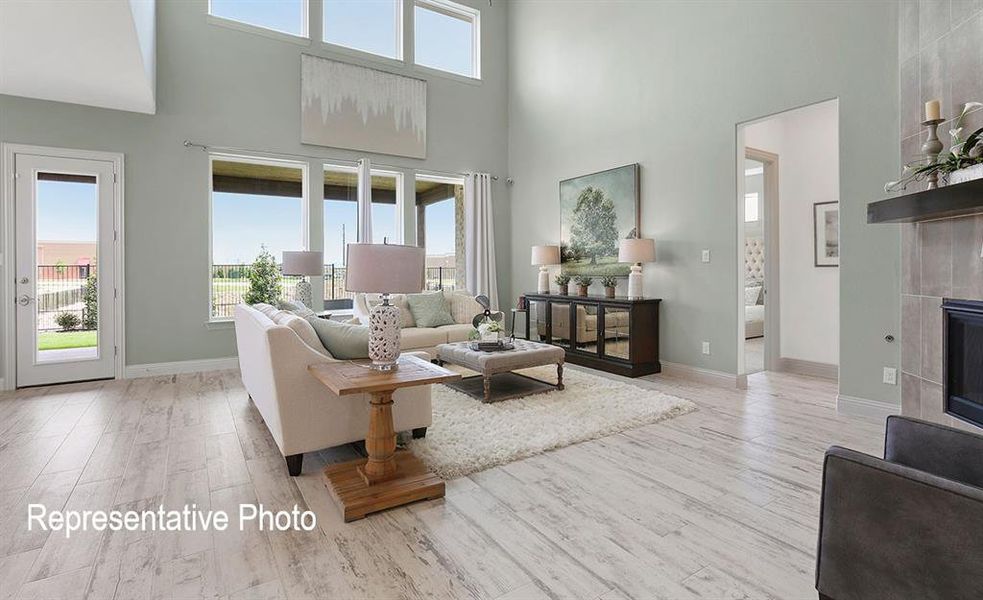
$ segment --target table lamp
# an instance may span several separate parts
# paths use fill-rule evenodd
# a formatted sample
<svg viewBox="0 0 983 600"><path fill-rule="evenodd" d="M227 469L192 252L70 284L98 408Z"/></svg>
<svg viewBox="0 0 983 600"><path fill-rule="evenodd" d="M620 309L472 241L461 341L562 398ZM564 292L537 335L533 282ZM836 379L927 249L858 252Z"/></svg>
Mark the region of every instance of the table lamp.
<svg viewBox="0 0 983 600"><path fill-rule="evenodd" d="M631 238L621 240L619 245L618 262L633 263L628 283L628 299L639 299L643 298L642 285L641 263L650 263L656 261L655 241L652 239Z"/></svg>
<svg viewBox="0 0 983 600"><path fill-rule="evenodd" d="M397 370L400 351L400 335L401 319L400 308L391 304L389 295L393 293L420 293L424 287L425 249L413 246L359 243L347 245L347 259L346 292L377 293L382 294L382 302L371 309L369 317L369 329L368 352L372 368L381 371Z"/></svg>
<svg viewBox="0 0 983 600"><path fill-rule="evenodd" d="M296 284L296 300L300 302L309 308L313 309L312 290L311 284L307 281L306 276L316 276L324 274L323 255L322 251L283 251L282 256L282 271L284 275L298 275L303 276L302 280Z"/></svg>
<svg viewBox="0 0 983 600"><path fill-rule="evenodd" d="M551 265L560 264L560 250L559 246L553 245L540 245L536 246L532 246L531 259L531 264L540 266L538 282L538 292L542 294L549 293L549 271L547 265Z"/></svg>

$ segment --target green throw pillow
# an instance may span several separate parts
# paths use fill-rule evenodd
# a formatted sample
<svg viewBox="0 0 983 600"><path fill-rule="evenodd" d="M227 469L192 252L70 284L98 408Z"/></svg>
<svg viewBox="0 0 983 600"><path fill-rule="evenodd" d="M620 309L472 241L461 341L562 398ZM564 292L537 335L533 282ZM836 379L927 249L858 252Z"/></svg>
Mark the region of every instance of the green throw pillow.
<svg viewBox="0 0 983 600"><path fill-rule="evenodd" d="M418 327L435 327L456 324L450 312L448 304L442 292L431 293L411 294L405 296L410 310Z"/></svg>
<svg viewBox="0 0 983 600"><path fill-rule="evenodd" d="M325 349L335 358L341 360L361 359L368 357L368 347L369 331L367 326L355 325L333 321L312 316L306 319L313 327Z"/></svg>

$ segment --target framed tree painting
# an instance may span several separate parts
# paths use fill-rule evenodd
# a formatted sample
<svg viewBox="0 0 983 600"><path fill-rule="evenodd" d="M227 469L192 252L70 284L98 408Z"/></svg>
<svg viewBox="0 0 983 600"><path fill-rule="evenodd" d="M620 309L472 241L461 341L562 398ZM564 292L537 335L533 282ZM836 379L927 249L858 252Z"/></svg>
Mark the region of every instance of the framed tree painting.
<svg viewBox="0 0 983 600"><path fill-rule="evenodd" d="M559 185L561 224L561 272L572 275L610 276L628 276L631 265L617 261L620 239L637 237L639 222L639 164L632 164L561 181Z"/></svg>
<svg viewBox="0 0 983 600"><path fill-rule="evenodd" d="M838 201L814 203L814 251L816 267L838 267L840 263L839 240L839 212Z"/></svg>

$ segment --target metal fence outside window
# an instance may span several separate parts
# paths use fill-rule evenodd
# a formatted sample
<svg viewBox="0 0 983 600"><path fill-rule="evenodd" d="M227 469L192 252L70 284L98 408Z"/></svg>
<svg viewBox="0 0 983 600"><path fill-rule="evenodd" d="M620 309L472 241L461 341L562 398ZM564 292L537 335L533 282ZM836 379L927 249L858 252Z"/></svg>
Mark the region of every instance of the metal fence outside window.
<svg viewBox="0 0 983 600"><path fill-rule="evenodd" d="M39 331L51 331L60 329L55 320L58 314L66 312L75 314L81 322L85 322L86 310L84 299L84 290L88 277L96 274L96 265L37 265L37 310Z"/></svg>

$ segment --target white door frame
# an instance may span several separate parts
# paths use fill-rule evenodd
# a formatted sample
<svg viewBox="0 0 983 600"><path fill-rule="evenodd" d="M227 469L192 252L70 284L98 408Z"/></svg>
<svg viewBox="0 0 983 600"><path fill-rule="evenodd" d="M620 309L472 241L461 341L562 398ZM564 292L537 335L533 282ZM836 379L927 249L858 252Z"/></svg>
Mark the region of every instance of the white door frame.
<svg viewBox="0 0 983 600"><path fill-rule="evenodd" d="M744 160L749 159L761 162L764 167L763 229L765 241L765 336L764 371L781 371L780 344L780 240L779 155L766 151L744 146L741 134L739 173L737 222L738 240L737 270L738 274L738 340L739 374L746 374L747 370L744 356L745 336L744 297L745 260L744 185Z"/></svg>
<svg viewBox="0 0 983 600"><path fill-rule="evenodd" d="M14 300L15 296L14 256L15 252L15 223L14 216L15 194L15 155L28 154L73 159L95 160L113 163L114 172L113 195L115 240L114 245L114 273L117 292L114 299L115 335L114 343L118 350L115 357L114 376L118 379L123 378L125 361L124 274L124 155L120 153L58 148L9 143L2 143L2 161L3 183L0 196L3 243L0 264L2 271L2 284L0 298L3 325L0 337L2 342L4 370L1 389L13 390L16 386L16 348Z"/></svg>

